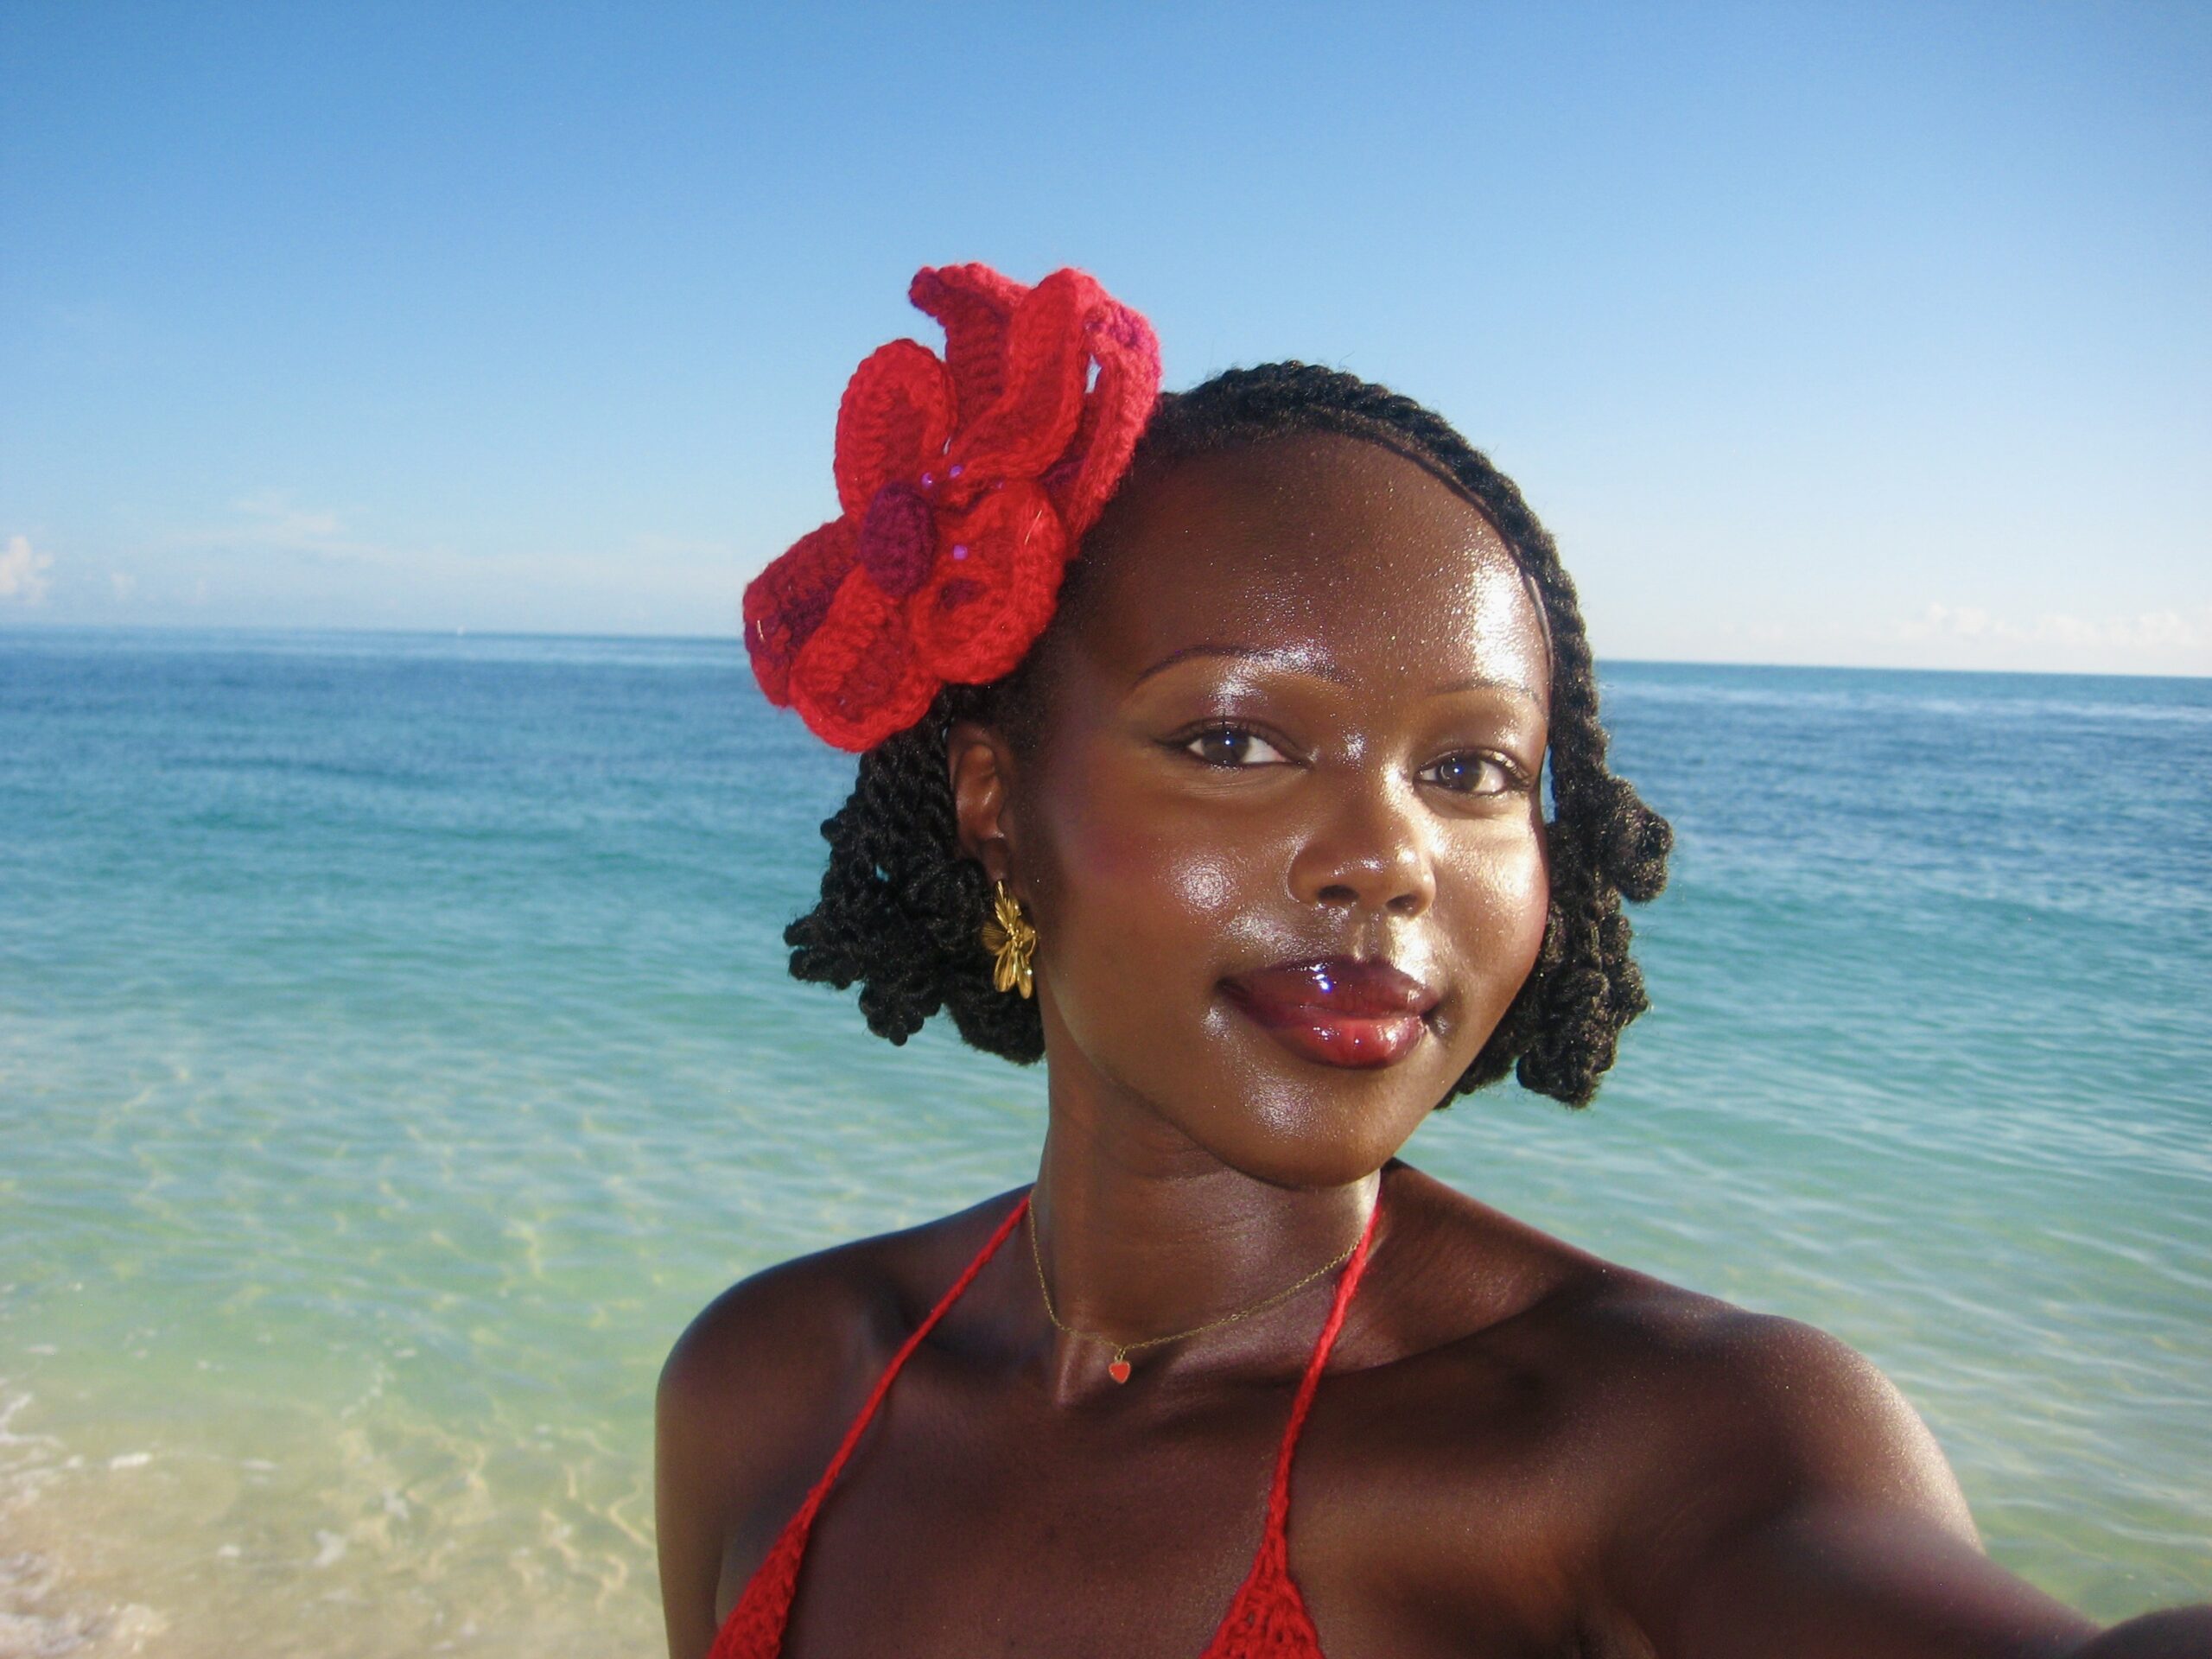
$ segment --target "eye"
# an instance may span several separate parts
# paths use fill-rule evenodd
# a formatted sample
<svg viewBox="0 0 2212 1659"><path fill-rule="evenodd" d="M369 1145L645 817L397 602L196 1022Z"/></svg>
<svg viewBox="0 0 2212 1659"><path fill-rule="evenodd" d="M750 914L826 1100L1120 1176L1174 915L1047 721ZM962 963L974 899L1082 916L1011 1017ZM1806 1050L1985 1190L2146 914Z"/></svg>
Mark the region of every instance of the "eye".
<svg viewBox="0 0 2212 1659"><path fill-rule="evenodd" d="M1232 768L1284 763L1287 758L1266 740L1247 729L1232 726L1217 726L1198 733L1181 746L1184 751L1211 766Z"/></svg>
<svg viewBox="0 0 2212 1659"><path fill-rule="evenodd" d="M1444 757L1416 775L1421 779L1454 792L1473 795L1502 794L1522 786L1520 769L1496 757L1476 752L1465 752Z"/></svg>

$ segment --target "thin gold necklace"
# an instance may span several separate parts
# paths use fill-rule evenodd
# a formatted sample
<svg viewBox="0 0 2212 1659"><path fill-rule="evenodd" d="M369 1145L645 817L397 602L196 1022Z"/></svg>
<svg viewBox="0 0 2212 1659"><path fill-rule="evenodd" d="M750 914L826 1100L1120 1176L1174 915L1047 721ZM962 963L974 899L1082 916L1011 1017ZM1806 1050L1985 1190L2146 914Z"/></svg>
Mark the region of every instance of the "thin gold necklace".
<svg viewBox="0 0 2212 1659"><path fill-rule="evenodd" d="M1255 1315L1278 1304L1347 1262L1358 1246L1358 1237L1337 1257L1290 1285L1248 1306L1185 1330L1122 1344L1096 1333L1078 1330L1062 1322L1054 1308L1046 1277L1036 1228L1034 1204L1030 1205L1026 1219L1040 1291L1047 1317L1054 1327L1065 1334L1111 1349L1114 1353L1107 1370L1116 1383L1126 1383L1132 1371L1128 1356L1158 1345L1176 1342Z"/></svg>

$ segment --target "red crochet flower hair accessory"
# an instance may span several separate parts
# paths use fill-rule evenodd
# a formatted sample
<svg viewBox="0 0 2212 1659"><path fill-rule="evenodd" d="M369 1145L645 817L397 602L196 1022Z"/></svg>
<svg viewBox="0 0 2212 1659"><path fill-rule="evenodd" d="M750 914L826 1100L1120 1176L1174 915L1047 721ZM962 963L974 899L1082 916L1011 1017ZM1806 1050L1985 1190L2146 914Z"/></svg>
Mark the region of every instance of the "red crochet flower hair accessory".
<svg viewBox="0 0 2212 1659"><path fill-rule="evenodd" d="M976 264L922 270L910 285L909 299L944 328L944 359L910 339L891 341L862 361L843 392L836 433L835 477L842 515L794 543L745 589L744 635L758 683L772 703L796 708L814 733L838 747L860 752L921 719L944 683L987 683L1016 665L1051 619L1065 564L1122 475L1157 396L1161 366L1151 327L1083 272L1063 268L1028 288Z"/></svg>

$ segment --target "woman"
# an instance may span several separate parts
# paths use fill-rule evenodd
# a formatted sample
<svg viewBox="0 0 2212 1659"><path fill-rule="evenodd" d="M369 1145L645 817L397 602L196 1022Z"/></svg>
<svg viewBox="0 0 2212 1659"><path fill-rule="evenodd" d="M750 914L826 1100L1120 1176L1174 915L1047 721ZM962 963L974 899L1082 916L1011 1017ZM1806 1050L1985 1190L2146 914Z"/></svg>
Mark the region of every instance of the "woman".
<svg viewBox="0 0 2212 1659"><path fill-rule="evenodd" d="M862 759L816 910L790 929L795 975L850 986L875 1031L901 1042L941 1007L978 1048L1048 1066L1049 1120L1034 1185L919 1228L840 1247L755 1274L715 1301L677 1344L659 1392L658 1493L664 1599L675 1659L971 1655L2143 1655L2211 1651L2212 1611L2144 1619L2105 1633L1987 1561L1941 1452L1896 1389L1844 1344L1605 1262L1427 1178L1395 1156L1431 1109L1506 1074L1574 1105L1586 1103L1644 998L1619 904L1661 889L1669 831L1607 767L1593 675L1572 585L1515 488L1434 415L1351 378L1295 364L1231 373L1156 404L1157 353L1143 321L1070 270L1028 289L971 265L921 273L912 298L946 326L946 360L900 341L861 365L839 414L839 518L799 543L747 590L746 637L765 691Z"/></svg>

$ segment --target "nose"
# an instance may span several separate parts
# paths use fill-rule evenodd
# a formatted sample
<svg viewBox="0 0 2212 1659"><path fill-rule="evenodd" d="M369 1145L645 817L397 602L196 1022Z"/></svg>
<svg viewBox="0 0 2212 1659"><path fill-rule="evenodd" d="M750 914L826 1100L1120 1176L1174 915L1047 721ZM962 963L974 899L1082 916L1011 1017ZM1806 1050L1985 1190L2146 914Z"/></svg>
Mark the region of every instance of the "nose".
<svg viewBox="0 0 2212 1659"><path fill-rule="evenodd" d="M1435 898L1435 874L1421 804L1402 782L1371 775L1348 775L1333 792L1330 809L1313 826L1294 858L1289 878L1294 895L1302 902L1413 918L1427 911Z"/></svg>

